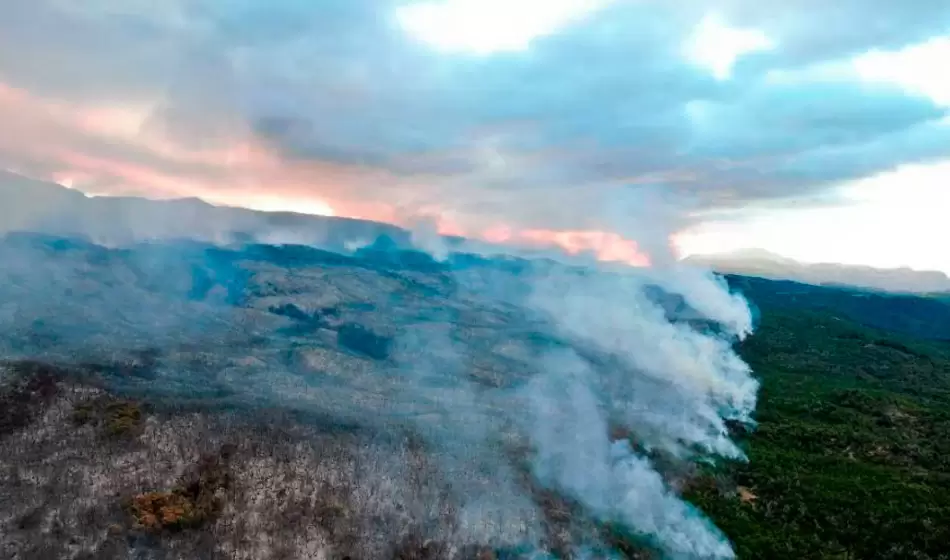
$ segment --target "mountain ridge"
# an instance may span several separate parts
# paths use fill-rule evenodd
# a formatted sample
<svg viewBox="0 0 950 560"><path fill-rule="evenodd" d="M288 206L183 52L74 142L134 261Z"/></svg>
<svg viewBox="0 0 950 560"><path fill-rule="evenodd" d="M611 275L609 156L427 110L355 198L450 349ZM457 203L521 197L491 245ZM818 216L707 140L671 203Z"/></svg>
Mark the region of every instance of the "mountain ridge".
<svg viewBox="0 0 950 560"><path fill-rule="evenodd" d="M433 233L423 238L400 226L356 218L312 215L287 211L267 212L244 208L216 205L195 197L157 200L133 196L91 196L64 186L0 170L0 234L23 231L84 238L102 245L122 245L147 240L180 240L184 231L188 239L221 244L249 242L308 245L331 251L349 253L359 248L370 246L383 236L398 248L419 248L420 244L436 243L441 250L458 249L476 253L497 251L497 246L456 236L441 236ZM840 285L898 293L950 293L950 277L941 272L912 270L908 268L890 269L834 264L805 264L759 248L726 253L688 256L682 262L712 269L721 273L793 280L816 285ZM554 255L568 259L568 254L557 251L506 247L506 252L536 258Z"/></svg>
<svg viewBox="0 0 950 560"><path fill-rule="evenodd" d="M819 286L843 286L898 293L919 294L950 294L950 277L941 271L918 270L909 267L887 268L878 268L866 265L853 265L834 263L805 263L761 249L753 249L724 253L688 256L684 262L710 268L720 273L759 277L776 280L791 280Z"/></svg>

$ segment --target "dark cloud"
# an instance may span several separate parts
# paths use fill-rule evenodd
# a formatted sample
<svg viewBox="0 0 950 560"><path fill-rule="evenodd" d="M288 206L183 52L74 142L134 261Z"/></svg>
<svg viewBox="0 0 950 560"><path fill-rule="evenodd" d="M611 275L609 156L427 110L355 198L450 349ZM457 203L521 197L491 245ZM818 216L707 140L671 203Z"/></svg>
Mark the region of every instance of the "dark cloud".
<svg viewBox="0 0 950 560"><path fill-rule="evenodd" d="M10 0L3 3L0 21L0 78L8 84L41 92L51 92L74 99L83 98L109 102L153 96L166 88L174 76L181 72L188 73L188 58L198 46L198 37L192 29L178 26L160 7L157 13L144 12L138 13L108 9L120 3L96 2L86 7L50 0Z"/></svg>
<svg viewBox="0 0 950 560"><path fill-rule="evenodd" d="M863 177L894 168L901 164L917 163L947 156L947 148L950 144L950 125L938 122L926 122L916 126L885 135L870 138L865 142L813 150L793 155L775 171L791 182L823 182Z"/></svg>
<svg viewBox="0 0 950 560"><path fill-rule="evenodd" d="M462 221L506 221L533 227L631 227L637 216L618 217L615 209L633 207L643 187L678 209L676 224L701 210L815 195L835 182L860 177L909 162L950 156L943 110L919 96L846 78L776 81L774 70L794 71L876 48L900 47L948 29L950 5L944 2L793 1L779 4L736 0L676 3L616 2L550 35L536 39L529 50L480 56L442 53L407 35L396 23L394 10L406 2L354 0L256 2L249 0L147 3L100 0L78 10L52 0L11 0L0 19L0 76L7 84L47 98L78 102L149 101L152 112L143 129L186 147L221 146L250 139L264 143L291 164L321 163L382 172L399 180L377 183L361 180L334 190L404 208L423 203L456 212ZM733 79L719 81L684 55L684 45L707 14L767 32L776 48L738 60Z"/></svg>
<svg viewBox="0 0 950 560"><path fill-rule="evenodd" d="M848 83L803 83L795 84L757 87L735 100L724 103L704 103L697 108L697 133L694 137L696 152L734 158L753 157L772 154L788 155L810 150L859 144L941 118L946 112L927 99L909 96L895 88Z"/></svg>

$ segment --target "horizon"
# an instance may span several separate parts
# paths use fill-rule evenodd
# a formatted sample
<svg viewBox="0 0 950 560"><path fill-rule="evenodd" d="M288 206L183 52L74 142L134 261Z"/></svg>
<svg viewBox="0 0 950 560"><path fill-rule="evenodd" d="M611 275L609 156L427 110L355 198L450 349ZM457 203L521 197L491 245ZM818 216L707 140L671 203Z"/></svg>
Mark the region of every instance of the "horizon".
<svg viewBox="0 0 950 560"><path fill-rule="evenodd" d="M798 261L950 272L950 258L935 243L950 232L940 209L950 207L950 82L937 71L941 60L950 59L950 8L912 2L907 8L887 3L759 8L739 0L666 4L644 1L323 1L306 6L282 1L262 8L238 2L171 2L161 8L106 1L79 11L48 1L15 0L0 23L0 112L10 131L0 142L0 168L95 195L198 198L217 205L355 218L399 225L427 222L440 233L496 242L527 240L631 263L667 258L675 253L707 255L757 247ZM887 26L853 26L870 8Z"/></svg>
<svg viewBox="0 0 950 560"><path fill-rule="evenodd" d="M802 260L759 247L744 247L736 249L724 249L718 252L696 253L679 252L674 240L673 254L678 262L700 262L714 268L718 265L726 265L725 273L756 275L753 270L731 267L751 256L757 262L767 261L774 264L782 262L805 269L812 267L839 267L856 270L865 269L878 272L908 272L916 274L940 274L950 282L950 273L941 270L917 268L906 266L879 267L865 264L847 264L835 262ZM48 183L53 186L80 193L87 199L104 198L118 198L143 200L151 202L196 202L216 208L228 210L245 210L266 214L287 214L308 218L326 218L361 221L397 227L410 234L414 233L412 225L403 225L360 218L288 209L265 209L257 207L218 203L194 196L163 198L150 198L146 196L112 195L108 194L98 195L87 193L69 186L53 182ZM485 247L497 247L500 251L507 250L509 255L527 258L540 254L550 258L561 256L565 258L584 257L583 252L573 250L572 246L566 246L544 239L521 239L522 243L516 244L512 240L496 241L489 239L469 238L448 233L441 236L448 238L453 237L482 243L480 250L470 246L469 250L484 251ZM605 258L600 255L591 255L606 263L615 262L627 265L632 263ZM803 281L794 275L778 274L770 277ZM418 250L429 252L426 247L414 247Z"/></svg>
<svg viewBox="0 0 950 560"><path fill-rule="evenodd" d="M0 444L1 549L19 558L481 558L671 558L682 559L944 557L950 538L950 251L950 78L950 1L549 0L4 0L0 8Z"/></svg>

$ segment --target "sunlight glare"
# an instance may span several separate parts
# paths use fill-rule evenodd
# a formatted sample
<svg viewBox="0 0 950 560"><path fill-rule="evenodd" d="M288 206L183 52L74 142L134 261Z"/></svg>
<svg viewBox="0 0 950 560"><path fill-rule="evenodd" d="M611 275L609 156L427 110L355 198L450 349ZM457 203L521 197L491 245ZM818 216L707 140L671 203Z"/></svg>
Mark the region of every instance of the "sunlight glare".
<svg viewBox="0 0 950 560"><path fill-rule="evenodd" d="M325 202L317 199L291 198L286 197L263 195L247 195L227 201L212 201L223 204L238 206L265 212L291 212L295 213L325 216L336 216L333 208Z"/></svg>
<svg viewBox="0 0 950 560"><path fill-rule="evenodd" d="M444 0L440 2L421 2L402 7L397 13L397 19L403 28L418 39L445 51L466 52L483 55L503 51L517 51L526 49L535 38L550 34L574 20L607 5L612 0Z"/></svg>
<svg viewBox="0 0 950 560"><path fill-rule="evenodd" d="M946 67L950 58L950 37L942 37L896 51L888 51L874 50L860 56L853 61L854 68L863 80L893 83L911 92L927 96L940 105L950 106L950 73L938 69Z"/></svg>
<svg viewBox="0 0 950 560"><path fill-rule="evenodd" d="M758 51L766 51L775 48L775 43L765 34L759 30L730 27L717 15L707 15L698 26L693 36L686 47L686 56L696 63L710 69L718 80L729 79L735 63L741 56Z"/></svg>

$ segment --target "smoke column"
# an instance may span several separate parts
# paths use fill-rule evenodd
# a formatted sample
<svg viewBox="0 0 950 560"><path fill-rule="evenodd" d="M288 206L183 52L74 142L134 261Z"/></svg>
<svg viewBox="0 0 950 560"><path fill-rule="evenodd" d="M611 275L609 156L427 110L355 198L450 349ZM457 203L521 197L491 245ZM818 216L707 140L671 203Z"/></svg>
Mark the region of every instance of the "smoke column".
<svg viewBox="0 0 950 560"><path fill-rule="evenodd" d="M758 386L747 367L731 350L730 339L749 333L751 321L748 309L742 300L728 294L715 279L686 270L671 284L684 299L707 313L706 317L722 324L727 330L720 335L703 334L687 324L670 322L664 310L645 296L641 277L592 274L556 274L537 281L529 301L556 319L559 330L601 348L617 359L596 370L570 350L548 357L540 375L533 379L525 396L531 411L531 438L536 447L535 472L540 479L576 498L602 519L619 522L636 531L652 536L671 556L689 558L727 558L733 555L729 543L701 514L678 498L647 459L633 452L628 442L609 440L610 424L621 425L636 436L645 449L659 449L684 458L697 453L742 459L742 453L729 438L723 418L750 421Z"/></svg>

